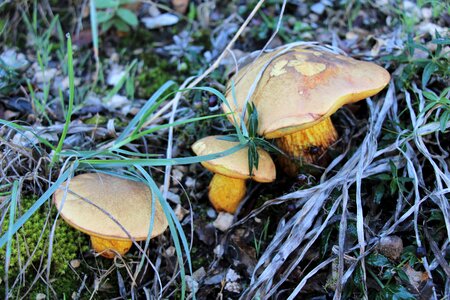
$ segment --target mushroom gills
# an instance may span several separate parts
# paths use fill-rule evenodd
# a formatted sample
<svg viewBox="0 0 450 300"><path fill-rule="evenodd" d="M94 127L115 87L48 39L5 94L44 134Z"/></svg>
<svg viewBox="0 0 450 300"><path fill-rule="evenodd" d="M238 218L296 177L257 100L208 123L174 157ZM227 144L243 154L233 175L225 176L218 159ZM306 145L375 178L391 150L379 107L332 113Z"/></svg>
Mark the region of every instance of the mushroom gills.
<svg viewBox="0 0 450 300"><path fill-rule="evenodd" d="M337 132L331 121L330 117L324 118L324 120L313 126L284 136L275 140L277 145L282 151L286 153L288 157L280 156L279 161L281 166L285 173L291 176L297 176L299 169L298 164L293 162L293 160L300 160L300 164L304 163L311 164L317 162L324 154L327 150L329 146L337 140L338 136Z"/></svg>
<svg viewBox="0 0 450 300"><path fill-rule="evenodd" d="M215 173L210 183L209 188L209 194L208 194L210 201L214 208L218 211L225 211L230 213L234 213L238 207L240 202L244 197L246 193L246 180L244 179L234 178Z"/></svg>
<svg viewBox="0 0 450 300"><path fill-rule="evenodd" d="M122 256L128 252L132 245L132 241L128 240L119 240L104 238L97 237L95 236L91 236L91 242L92 246L96 253L98 253L102 256L111 259L115 257L118 253Z"/></svg>

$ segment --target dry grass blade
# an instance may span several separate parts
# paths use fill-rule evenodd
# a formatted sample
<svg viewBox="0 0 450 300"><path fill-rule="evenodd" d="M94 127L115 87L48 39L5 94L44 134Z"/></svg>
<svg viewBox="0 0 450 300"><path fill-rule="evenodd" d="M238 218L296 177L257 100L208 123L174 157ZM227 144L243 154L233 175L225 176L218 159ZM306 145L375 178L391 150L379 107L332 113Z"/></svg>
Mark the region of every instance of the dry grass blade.
<svg viewBox="0 0 450 300"><path fill-rule="evenodd" d="M380 153L376 151L376 140L380 133L384 121L390 108L395 100L394 87L391 82L385 101L376 102L368 101L371 121L369 127L368 134L362 144L354 154L334 176L323 182L319 185L306 190L300 190L284 196L280 198L285 200L290 199L308 199L301 209L289 220L286 223L275 236L261 257L256 266L249 288L246 290L244 298L249 298L257 294L264 295L273 293L272 286L273 279L291 255L304 241L305 236L311 229L312 224L319 213L323 205L329 198L330 193L335 189L342 190L343 186L350 186L355 183L368 176L389 170L389 162L384 159L374 160L379 157ZM311 246L315 239L312 239L308 245ZM296 260L297 265L302 260ZM327 219L322 226L326 226ZM310 247L305 247L305 251ZM259 276L257 272L261 272Z"/></svg>
<svg viewBox="0 0 450 300"><path fill-rule="evenodd" d="M439 122L427 123L423 113L416 114L407 91L405 93L413 127L411 132L406 131L397 126L398 136L396 143L380 150L377 141L380 136L382 126L388 117L393 124L398 124L397 99L394 84L391 83L384 101L375 103L369 100L370 118L368 133L358 149L335 175L329 178L323 177L320 185L304 190L300 190L276 199L268 205L273 205L285 200L296 199L301 209L279 229L258 262L250 284L242 298L247 299L257 295L264 298L274 294L296 266L303 261L304 255L317 239L322 229L326 227L337 206L342 202L341 226L339 230L338 267L338 282L334 299L341 299L342 288L359 264L364 271L364 259L379 241L377 237L365 240L367 227L364 223L364 216L362 212L361 185L363 178L380 173L389 172L391 162L399 169L405 166L404 175L413 179L413 192L406 197L414 197L414 205L404 212L405 204L403 197L399 196L396 211L380 232L376 233L379 238L393 233L401 223L405 222L409 217L414 216L413 226L415 230L417 246L421 246L418 218L421 206L426 200L432 200L442 211L447 229L449 231L449 204L446 196L449 191L449 173L444 158L431 154L424 141L424 136L439 132ZM354 263L345 270L344 261L344 254L347 250L343 248L346 237L346 231L348 196L348 188L356 184L357 223L359 255ZM318 228L312 226L322 207L329 199L330 193L335 190L341 191L342 195L335 202L325 221L320 225L320 229L312 238L308 238ZM423 160L417 158L421 154L434 170L434 189L427 190L423 171ZM329 257L306 275L289 297L293 299L302 289L308 279L326 265L332 257ZM430 278L432 278L429 264L425 257L422 263ZM292 261L293 255L309 239L308 243L303 247L300 255ZM278 280L274 281L281 268L287 269ZM421 91L415 86L415 92L420 95ZM420 153L413 151L416 146ZM424 108L423 102L418 108ZM450 128L450 121L445 126ZM433 268L438 264L434 261ZM437 295L433 289L434 297Z"/></svg>

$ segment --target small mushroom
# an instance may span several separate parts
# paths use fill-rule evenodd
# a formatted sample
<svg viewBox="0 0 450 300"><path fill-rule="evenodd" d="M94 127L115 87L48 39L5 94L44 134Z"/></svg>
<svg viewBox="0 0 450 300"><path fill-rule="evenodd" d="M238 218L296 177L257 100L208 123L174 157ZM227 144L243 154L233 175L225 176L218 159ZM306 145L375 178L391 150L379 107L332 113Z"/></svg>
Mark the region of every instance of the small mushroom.
<svg viewBox="0 0 450 300"><path fill-rule="evenodd" d="M117 254L124 255L133 246L130 236L136 241L147 240L152 211L152 194L148 186L141 182L128 180L113 176L100 173L86 173L74 177L70 180L69 187L66 182L54 193L53 200L63 219L73 227L91 236L92 246L96 252L105 257L112 258ZM158 200L155 200L153 229L151 233L152 238L163 233L168 225L168 221ZM123 227L125 231L117 224L118 223ZM66 194L65 188L69 190ZM64 200L64 194L67 195Z"/></svg>
<svg viewBox="0 0 450 300"><path fill-rule="evenodd" d="M329 146L337 140L338 135L329 117L342 106L346 104L355 102L376 94L386 86L390 79L389 73L381 67L373 63L355 60L349 57L332 53L328 51L311 50L297 45L282 54L283 48L268 53L261 56L253 62L243 67L233 78L236 100L232 95L231 83L229 84L226 95L230 107L224 104L221 105L225 113L233 112L238 115L237 121L242 113L246 106L246 98L254 82L262 72L261 76L253 93L249 99L256 107L259 117L259 123L258 134L269 139L276 138L276 144L290 157L308 163L314 163L323 155ZM281 162L286 173L297 176L298 168L291 160L282 158ZM230 121L234 122L233 115L228 114Z"/></svg>
<svg viewBox="0 0 450 300"><path fill-rule="evenodd" d="M246 180L251 178L256 181L265 183L274 181L276 176L275 166L269 154L262 149L258 149L259 158L258 169L254 169L251 176L249 171L248 156L248 148L243 148L229 155L200 163L207 169L215 173L209 185L209 200L217 211L223 211L231 213L235 212L240 202L244 197L246 193ZM221 139L221 136L210 136L201 139L191 146L196 155L205 155L223 152L237 145L237 142Z"/></svg>

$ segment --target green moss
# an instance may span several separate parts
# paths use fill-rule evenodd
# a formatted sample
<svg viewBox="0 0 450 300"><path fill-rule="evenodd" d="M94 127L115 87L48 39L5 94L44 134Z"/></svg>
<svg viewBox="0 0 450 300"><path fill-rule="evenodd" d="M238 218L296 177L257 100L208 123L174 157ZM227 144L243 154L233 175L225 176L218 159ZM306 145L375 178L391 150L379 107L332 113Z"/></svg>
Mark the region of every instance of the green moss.
<svg viewBox="0 0 450 300"><path fill-rule="evenodd" d="M50 210L49 205L43 205L43 207L34 214L33 214L12 239L11 248L11 256L8 273L8 279L10 287L23 268L25 273L26 284L31 283L37 274L37 270L42 270L47 267L49 244L49 235L56 216L56 210L53 206ZM80 253L89 249L89 243L87 237L83 234L68 226L63 220L59 218L57 224L54 235L52 250L50 278L55 278L51 285L59 295L66 294L69 292L75 291L79 283L74 273L69 270L69 262L77 257ZM18 210L21 214L29 209L36 200L36 197L25 197L20 200L20 205ZM40 291L45 293L46 287L43 282L39 281L33 286L32 293ZM29 287L18 284L13 291L14 294L19 294L26 291ZM3 233L8 230L9 218L8 213L1 227ZM0 256L5 263L6 251L6 247L0 248ZM3 294L4 285L0 285L0 294ZM2 271L2 282L6 279Z"/></svg>
<svg viewBox="0 0 450 300"><path fill-rule="evenodd" d="M141 58L143 60L144 64L143 68L136 77L137 86L137 91L138 97L146 98L150 97L153 93L165 83L170 80L174 80L175 82L179 82L179 78L177 76L176 66L172 65L166 60L153 53L144 53Z"/></svg>
<svg viewBox="0 0 450 300"><path fill-rule="evenodd" d="M209 256L201 253L202 251L196 247L194 246L191 250L192 266L193 270L196 270L202 267L204 267L208 265L209 263Z"/></svg>
<svg viewBox="0 0 450 300"><path fill-rule="evenodd" d="M107 123L108 122L108 118L104 116L97 114L92 117L85 120L84 121L85 124L96 125L103 125Z"/></svg>

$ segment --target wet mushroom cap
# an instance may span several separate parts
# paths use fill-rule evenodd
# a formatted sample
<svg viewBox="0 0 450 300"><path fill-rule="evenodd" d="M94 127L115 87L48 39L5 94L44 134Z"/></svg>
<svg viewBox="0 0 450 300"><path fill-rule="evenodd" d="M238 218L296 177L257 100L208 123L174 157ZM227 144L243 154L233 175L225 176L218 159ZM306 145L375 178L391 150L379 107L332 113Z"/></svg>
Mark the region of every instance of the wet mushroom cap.
<svg viewBox="0 0 450 300"><path fill-rule="evenodd" d="M243 148L229 155L211 160L202 162L200 163L207 169L215 173L234 178L243 179L252 179L259 182L271 182L275 180L276 176L275 166L269 154L265 151L261 149L257 149L259 156L259 162L258 169L254 169L252 178L249 174L248 157L248 148ZM221 136L209 136L199 140L192 145L192 148L195 154L199 156L218 153L225 151L239 144L238 142L221 139Z"/></svg>
<svg viewBox="0 0 450 300"><path fill-rule="evenodd" d="M78 195L68 192L63 204L66 182L54 193L53 200L65 221L77 229L92 236L108 239L123 240L130 240L127 234L105 213L101 209L107 212L126 229L136 241L147 239L152 211L152 197L148 186L140 182L128 180L113 176L100 173L87 173L73 177L69 184L69 190ZM167 220L159 201L155 200L154 222L151 237L162 234L168 226ZM91 204L78 196L80 196L88 200L94 204Z"/></svg>
<svg viewBox="0 0 450 300"><path fill-rule="evenodd" d="M240 115L244 107L247 96L260 72L264 70L250 99L256 106L259 117L259 128L258 133L268 138L278 138L315 125L331 115L343 105L361 100L376 94L388 84L390 76L386 70L376 64L357 60L344 56L325 51L310 50L297 46L282 54L283 48L263 55L253 62L243 67L232 79L235 85L236 104L233 99L231 89L231 80L228 87L226 96L231 109L224 104L221 105L225 113L232 111ZM228 118L233 122L232 114Z"/></svg>

